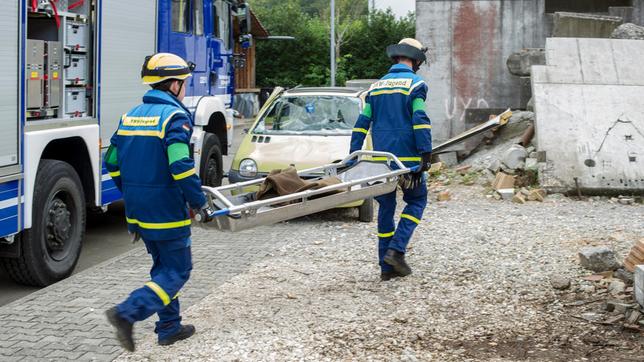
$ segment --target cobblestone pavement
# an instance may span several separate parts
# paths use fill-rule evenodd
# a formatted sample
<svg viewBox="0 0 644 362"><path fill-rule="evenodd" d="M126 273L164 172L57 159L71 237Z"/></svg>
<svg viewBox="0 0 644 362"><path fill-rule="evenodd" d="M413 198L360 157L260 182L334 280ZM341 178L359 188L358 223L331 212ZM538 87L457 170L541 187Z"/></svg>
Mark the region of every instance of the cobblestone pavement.
<svg viewBox="0 0 644 362"><path fill-rule="evenodd" d="M104 317L104 310L120 301L134 289L139 287L146 281L151 262L142 243L136 249L0 308L0 361L35 360L87 360L110 361L122 352L113 336L113 330ZM190 280L182 292L182 309L190 306L201 300L225 280L248 269L251 264L266 256L289 240L280 236L280 228L263 227L250 231L232 234L196 229L193 236L193 255L194 269ZM153 332L155 316L136 326L136 332L139 337Z"/></svg>

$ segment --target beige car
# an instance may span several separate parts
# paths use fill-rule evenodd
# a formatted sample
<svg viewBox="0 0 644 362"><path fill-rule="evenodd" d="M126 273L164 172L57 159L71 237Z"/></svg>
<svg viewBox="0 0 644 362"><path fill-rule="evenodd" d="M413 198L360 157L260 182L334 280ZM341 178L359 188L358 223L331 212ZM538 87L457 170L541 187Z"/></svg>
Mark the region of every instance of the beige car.
<svg viewBox="0 0 644 362"><path fill-rule="evenodd" d="M235 156L228 174L229 182L234 183L264 177L272 170L293 166L299 170L311 168L340 161L349 154L352 130L362 109L364 90L351 88L317 88L296 88L286 91L279 89L273 93L262 109L243 140ZM368 222L373 219L373 199L342 206L343 207L357 207L359 211L359 220Z"/></svg>

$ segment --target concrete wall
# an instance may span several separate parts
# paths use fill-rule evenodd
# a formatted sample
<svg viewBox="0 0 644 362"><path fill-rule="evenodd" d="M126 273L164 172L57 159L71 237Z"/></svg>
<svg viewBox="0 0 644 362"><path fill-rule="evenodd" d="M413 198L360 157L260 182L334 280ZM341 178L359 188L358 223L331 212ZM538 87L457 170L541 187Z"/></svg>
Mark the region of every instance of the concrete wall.
<svg viewBox="0 0 644 362"><path fill-rule="evenodd" d="M546 36L551 32L552 22L544 13L545 0L482 0L478 1L426 0L417 0L416 7L417 39L430 48L430 67L422 67L420 74L428 81L429 89L427 104L428 113L433 123L433 136L436 142L441 142L465 129L465 108L517 108L520 104L520 79L508 73L505 60L513 53L523 48L544 47Z"/></svg>
<svg viewBox="0 0 644 362"><path fill-rule="evenodd" d="M546 66L533 66L532 71L532 85L535 102L537 149L545 152L547 162L540 168L540 181L543 186L553 191L567 191L576 189L575 177L581 189L587 192L615 191L644 192L644 69L641 65L644 61L644 40L557 38L548 38L546 48Z"/></svg>

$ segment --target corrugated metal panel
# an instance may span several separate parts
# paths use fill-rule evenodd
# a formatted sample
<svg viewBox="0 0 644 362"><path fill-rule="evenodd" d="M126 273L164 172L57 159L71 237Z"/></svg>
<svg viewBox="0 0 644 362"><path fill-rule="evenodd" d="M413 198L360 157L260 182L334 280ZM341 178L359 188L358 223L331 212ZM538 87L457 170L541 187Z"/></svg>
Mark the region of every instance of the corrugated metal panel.
<svg viewBox="0 0 644 362"><path fill-rule="evenodd" d="M0 130L0 166L12 165L18 163L18 124L19 120L18 111L18 58L19 22L19 10L18 1L7 1L0 13L0 34L2 34L2 46L0 46L0 62L3 66L0 69Z"/></svg>
<svg viewBox="0 0 644 362"><path fill-rule="evenodd" d="M139 0L135 1L121 0L102 1L101 60L101 93L100 97L101 105L101 139L104 146L108 146L110 137L116 129L121 115L140 102L143 94L149 87L141 84L140 72L145 56L153 54L156 49L156 0Z"/></svg>

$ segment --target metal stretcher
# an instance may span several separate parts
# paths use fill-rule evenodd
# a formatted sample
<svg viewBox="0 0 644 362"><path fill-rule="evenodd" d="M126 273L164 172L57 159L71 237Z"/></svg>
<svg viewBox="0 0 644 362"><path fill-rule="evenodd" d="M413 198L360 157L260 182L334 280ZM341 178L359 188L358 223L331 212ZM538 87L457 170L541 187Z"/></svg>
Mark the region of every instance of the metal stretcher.
<svg viewBox="0 0 644 362"><path fill-rule="evenodd" d="M399 176L412 172L414 169L406 168L398 158L390 153L370 151L356 151L340 162L297 172L299 176L313 181L332 176L338 177L341 183L314 190L309 190L263 200L254 200L255 193L243 193L244 188L251 186L258 186L264 182L265 178L217 187L203 187L209 203L211 221L197 223L201 227L234 232L244 230L263 225L267 225L308 215L354 202L389 193L396 189ZM371 157L379 157L379 162L372 161Z"/></svg>

